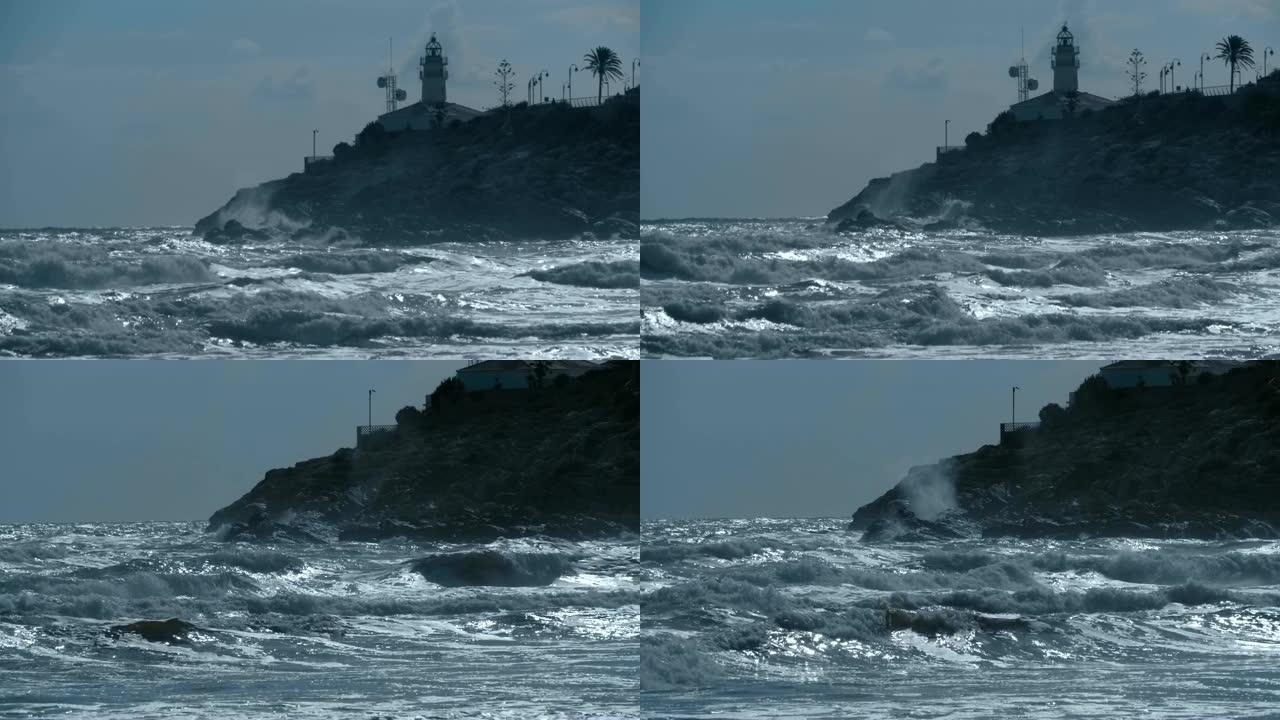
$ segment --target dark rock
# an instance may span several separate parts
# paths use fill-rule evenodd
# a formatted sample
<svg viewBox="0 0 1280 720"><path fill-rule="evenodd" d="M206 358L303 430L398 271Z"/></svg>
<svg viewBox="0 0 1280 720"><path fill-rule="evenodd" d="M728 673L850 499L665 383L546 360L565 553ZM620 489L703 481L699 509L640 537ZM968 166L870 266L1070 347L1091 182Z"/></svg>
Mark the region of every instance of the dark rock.
<svg viewBox="0 0 1280 720"><path fill-rule="evenodd" d="M433 555L412 562L411 567L429 581L449 587L464 586L501 586L508 587L545 586L571 571L571 561L562 555L546 553L509 553L487 550L476 552L464 552Z"/></svg>
<svg viewBox="0 0 1280 720"><path fill-rule="evenodd" d="M113 626L108 630L108 634L117 638L124 634L132 634L137 635L150 642L173 644L189 644L189 634L202 629L192 624L176 618L172 618L164 621L150 620L138 621L126 624Z"/></svg>
<svg viewBox="0 0 1280 720"><path fill-rule="evenodd" d="M209 231L204 235L204 239L208 242L216 244L233 244L251 241L266 241L271 238L270 234L261 230L244 227L238 220L232 219L226 222L222 228Z"/></svg>

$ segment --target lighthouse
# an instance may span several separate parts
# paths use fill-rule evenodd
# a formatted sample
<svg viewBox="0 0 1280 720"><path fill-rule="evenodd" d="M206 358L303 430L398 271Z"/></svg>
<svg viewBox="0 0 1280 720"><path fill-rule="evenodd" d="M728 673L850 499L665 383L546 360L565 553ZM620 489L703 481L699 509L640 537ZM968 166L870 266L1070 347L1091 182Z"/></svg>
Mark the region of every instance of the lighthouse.
<svg viewBox="0 0 1280 720"><path fill-rule="evenodd" d="M1054 82L1053 91L1060 94L1064 94L1078 91L1079 50L1074 44L1074 39L1065 22L1057 36L1057 44L1053 51L1051 64L1054 74Z"/></svg>
<svg viewBox="0 0 1280 720"><path fill-rule="evenodd" d="M448 61L443 55L441 45L433 32L425 49L425 54L420 60L420 69L419 73L422 84L422 92L421 103L425 106L446 103L446 81L448 77L447 67Z"/></svg>

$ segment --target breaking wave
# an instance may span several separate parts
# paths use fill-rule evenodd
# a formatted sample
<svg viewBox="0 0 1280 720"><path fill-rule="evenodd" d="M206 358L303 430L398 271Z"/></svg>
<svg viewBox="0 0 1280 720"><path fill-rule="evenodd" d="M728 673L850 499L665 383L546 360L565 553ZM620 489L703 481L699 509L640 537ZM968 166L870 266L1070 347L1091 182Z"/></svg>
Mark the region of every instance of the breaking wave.
<svg viewBox="0 0 1280 720"><path fill-rule="evenodd" d="M640 283L639 264L635 261L597 262L592 261L544 270L534 270L524 274L534 279L562 285L603 288L638 288Z"/></svg>

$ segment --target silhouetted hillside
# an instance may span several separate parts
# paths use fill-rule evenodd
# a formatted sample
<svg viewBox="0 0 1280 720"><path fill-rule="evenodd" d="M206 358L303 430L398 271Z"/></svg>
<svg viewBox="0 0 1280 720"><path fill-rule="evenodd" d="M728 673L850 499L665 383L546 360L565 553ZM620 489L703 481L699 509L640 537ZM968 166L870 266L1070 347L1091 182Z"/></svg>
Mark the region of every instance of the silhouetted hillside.
<svg viewBox="0 0 1280 720"><path fill-rule="evenodd" d="M1016 122L1008 112L1000 114L984 134L970 134L965 149L942 154L939 161L873 181L850 201L830 212L828 222L854 227L876 225L902 215L939 223L935 227L975 224L997 231L1037 234L1066 234L1146 230L1257 228L1280 223L1280 93L1280 71L1258 84L1246 86L1232 97L1204 97L1195 92L1130 98L1098 112L1085 111L1060 121Z"/></svg>
<svg viewBox="0 0 1280 720"><path fill-rule="evenodd" d="M290 468L272 470L248 493L210 518L209 531L221 531L228 539L309 540L337 536L342 539L371 540L392 536L463 541L532 534L574 537L601 536L639 530L639 363L617 361L573 380L534 390L500 390L466 394L448 384L426 413L411 407L397 413L398 429L359 449L344 448L327 457L303 461Z"/></svg>
<svg viewBox="0 0 1280 720"><path fill-rule="evenodd" d="M285 234L299 239L356 240L372 243L414 243L525 238L563 238L590 232L604 237L638 235L639 193L639 89L592 109L573 109L558 103L490 112L468 122L451 121L433 131L388 133L374 123L359 134L354 145L338 144L333 161L319 164L312 173L298 173L239 192L222 208L196 222L196 232L212 242L238 242Z"/></svg>
<svg viewBox="0 0 1280 720"><path fill-rule="evenodd" d="M1053 404L1041 411L1042 425L1018 442L988 446L931 465L913 468L898 485L854 514L850 529L867 530L868 539L899 537L904 534L961 535L979 531L987 535L1054 536L1280 537L1280 362L1258 362L1219 377L1206 375L1176 386L1112 390L1099 377L1089 379L1077 390L1075 403L1065 410Z"/></svg>

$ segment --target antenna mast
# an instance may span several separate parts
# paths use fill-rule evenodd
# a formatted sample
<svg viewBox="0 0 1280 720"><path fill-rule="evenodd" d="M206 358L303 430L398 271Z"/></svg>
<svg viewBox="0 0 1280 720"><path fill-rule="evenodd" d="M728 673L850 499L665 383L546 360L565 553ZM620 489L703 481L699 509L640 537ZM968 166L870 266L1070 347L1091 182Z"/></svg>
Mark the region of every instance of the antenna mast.
<svg viewBox="0 0 1280 720"><path fill-rule="evenodd" d="M397 107L397 102L405 98L405 93L397 88L397 77L394 72L393 47L393 40L389 36L388 43L389 52L388 57L388 72L377 79L377 87L385 89L386 112L394 112Z"/></svg>

